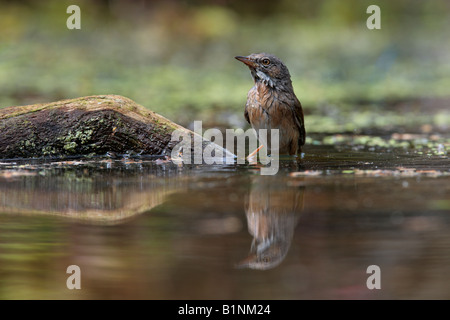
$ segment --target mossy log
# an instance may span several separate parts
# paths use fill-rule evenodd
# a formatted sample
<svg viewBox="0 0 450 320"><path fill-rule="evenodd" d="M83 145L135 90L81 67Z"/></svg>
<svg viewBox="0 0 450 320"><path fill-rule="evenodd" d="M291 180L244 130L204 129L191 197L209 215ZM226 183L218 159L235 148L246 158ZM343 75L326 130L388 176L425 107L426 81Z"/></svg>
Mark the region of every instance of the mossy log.
<svg viewBox="0 0 450 320"><path fill-rule="evenodd" d="M39 158L43 157L60 158L75 156L85 156L104 155L111 151L118 154L134 153L144 155L161 156L170 155L173 148L178 142L171 140L171 135L174 130L179 129L184 130L190 134L194 133L122 96L114 95L104 95L100 96L91 96L59 101L50 103L8 107L0 110L0 159L25 158ZM203 147L212 142L203 140Z"/></svg>

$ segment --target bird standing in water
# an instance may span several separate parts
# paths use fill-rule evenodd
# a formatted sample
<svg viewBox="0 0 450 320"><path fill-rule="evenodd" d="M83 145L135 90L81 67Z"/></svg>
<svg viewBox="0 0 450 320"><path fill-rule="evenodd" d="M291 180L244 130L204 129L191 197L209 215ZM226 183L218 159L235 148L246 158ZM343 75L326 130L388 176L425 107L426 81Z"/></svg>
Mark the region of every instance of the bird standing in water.
<svg viewBox="0 0 450 320"><path fill-rule="evenodd" d="M305 132L304 119L302 107L294 92L289 71L282 61L274 55L263 53L234 57L248 66L251 72L255 84L248 93L244 114L246 119L258 133L258 129L267 129L270 138L270 129L279 129L279 154L295 155L300 153L305 142ZM262 141L261 137L258 137L270 153L272 146L270 139L267 141ZM251 154L254 155L261 147Z"/></svg>

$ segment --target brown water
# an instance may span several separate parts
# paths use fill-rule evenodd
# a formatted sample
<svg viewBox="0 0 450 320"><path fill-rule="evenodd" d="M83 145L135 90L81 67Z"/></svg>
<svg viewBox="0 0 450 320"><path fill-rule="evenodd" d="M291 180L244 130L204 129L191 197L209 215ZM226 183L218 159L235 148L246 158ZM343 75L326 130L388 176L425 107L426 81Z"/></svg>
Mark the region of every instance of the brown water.
<svg viewBox="0 0 450 320"><path fill-rule="evenodd" d="M95 159L68 161L10 161L0 163L0 299L418 299L450 299L450 167L446 151L436 154L401 148L370 148L345 144L332 146L309 144L302 160L283 160L277 176L261 176L256 165L177 165L160 161ZM68 290L66 268L75 264L81 269L81 290ZM379 265L381 289L368 289L366 282L369 276L366 269L371 265Z"/></svg>

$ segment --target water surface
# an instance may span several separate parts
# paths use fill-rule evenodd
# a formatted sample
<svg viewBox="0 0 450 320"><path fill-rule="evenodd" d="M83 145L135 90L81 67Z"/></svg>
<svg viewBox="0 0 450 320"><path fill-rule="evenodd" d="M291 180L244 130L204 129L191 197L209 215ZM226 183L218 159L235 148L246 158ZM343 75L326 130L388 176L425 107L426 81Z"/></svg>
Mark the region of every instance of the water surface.
<svg viewBox="0 0 450 320"><path fill-rule="evenodd" d="M440 150L382 146L378 147L339 141L331 145L313 143L306 146L303 159L285 159L280 164L280 170L276 176L261 176L257 165L177 165L170 162L134 159L102 159L5 161L0 164L0 299L418 299L450 299L450 261L450 170L446 143ZM81 290L68 290L66 268L75 264L81 268ZM378 265L381 271L381 289L367 289L369 265Z"/></svg>

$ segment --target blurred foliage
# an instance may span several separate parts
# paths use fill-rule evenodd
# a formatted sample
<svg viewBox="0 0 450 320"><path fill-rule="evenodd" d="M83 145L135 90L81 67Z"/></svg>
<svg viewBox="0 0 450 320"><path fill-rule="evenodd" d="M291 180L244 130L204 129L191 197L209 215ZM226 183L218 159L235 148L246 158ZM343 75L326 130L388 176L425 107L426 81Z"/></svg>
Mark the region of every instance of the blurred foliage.
<svg viewBox="0 0 450 320"><path fill-rule="evenodd" d="M82 0L9 1L1 0L0 6L0 106L21 105L98 94L118 94L126 96L147 107L186 126L195 118L216 120L217 116L236 126L245 125L242 113L247 91L253 85L248 69L234 59L234 55L244 55L254 52L270 52L280 57L289 67L297 94L318 131L326 127L326 121L334 121L332 116L318 113L318 107L330 105L338 109L363 101L388 101L407 98L448 96L450 83L450 44L446 30L450 30L450 3L444 0L422 1L417 0L375 1L330 0L326 1L307 0L255 1L220 0L210 1L168 1ZM366 26L366 9L371 3L381 6L382 30L369 30ZM66 25L66 9L71 3L81 7L81 30L67 30ZM374 109L369 118L379 112Z"/></svg>

